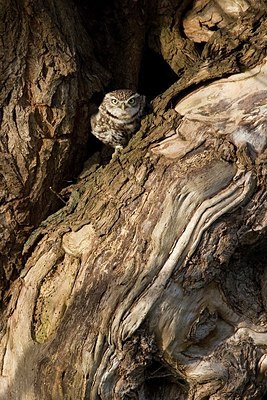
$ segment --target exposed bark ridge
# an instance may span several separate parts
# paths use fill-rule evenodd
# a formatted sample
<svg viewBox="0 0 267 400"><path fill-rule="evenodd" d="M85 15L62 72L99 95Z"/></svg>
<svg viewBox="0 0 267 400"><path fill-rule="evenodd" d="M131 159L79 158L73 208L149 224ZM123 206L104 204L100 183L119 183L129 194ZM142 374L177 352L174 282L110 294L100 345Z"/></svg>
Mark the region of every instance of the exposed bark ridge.
<svg viewBox="0 0 267 400"><path fill-rule="evenodd" d="M183 20L183 25L186 36L195 42L208 42L211 37L213 36L214 32L223 28L229 29L229 25L234 22L236 23L239 17L247 11L252 4L249 0L210 0L212 1L204 0L196 1Z"/></svg>
<svg viewBox="0 0 267 400"><path fill-rule="evenodd" d="M173 101L177 95L179 100L184 90L188 91L189 87L193 88L197 85L210 80L219 78L251 68L256 64L262 62L266 54L267 39L265 34L267 25L265 16L266 6L262 3L253 5L257 7L250 12L248 11L241 15L239 20L231 22L223 31L219 30L215 32L204 46L200 59L195 59L190 68L186 69L179 80L170 87L161 95L156 98L153 102L154 109L157 113L174 105L170 103L170 97Z"/></svg>
<svg viewBox="0 0 267 400"><path fill-rule="evenodd" d="M134 137L125 151L107 166L89 175L79 200L52 218L30 258L18 284L18 296L13 298L6 334L2 338L2 375L0 389L2 398L45 399L112 399L140 398L149 399L204 398L221 399L240 396L244 399L259 399L266 386L263 376L265 369L264 346L267 339L266 312L266 296L261 293L257 274L264 271L263 260L253 255L253 248L260 248L266 225L264 197L266 193L266 81L267 63L249 72L218 81L194 92L178 103L174 110L164 113L159 124L150 128L149 135L140 140L148 126L149 117L144 121L142 131ZM250 261L240 259L237 272L235 255L245 243L252 257ZM240 282L234 294L230 292L234 272ZM247 313L246 296L255 307ZM155 381L160 388L154 390ZM161 379L156 381L157 371Z"/></svg>

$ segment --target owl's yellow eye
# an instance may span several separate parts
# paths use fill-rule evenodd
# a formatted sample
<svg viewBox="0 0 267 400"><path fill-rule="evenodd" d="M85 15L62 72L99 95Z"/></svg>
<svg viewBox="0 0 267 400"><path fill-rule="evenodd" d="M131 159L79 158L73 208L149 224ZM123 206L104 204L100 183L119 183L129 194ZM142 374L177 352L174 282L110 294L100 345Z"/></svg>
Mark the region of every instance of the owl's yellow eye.
<svg viewBox="0 0 267 400"><path fill-rule="evenodd" d="M112 98L111 101L112 104L117 105L118 104L118 100L114 98Z"/></svg>
<svg viewBox="0 0 267 400"><path fill-rule="evenodd" d="M135 98L130 98L128 101L129 104L131 105L135 105L136 101Z"/></svg>

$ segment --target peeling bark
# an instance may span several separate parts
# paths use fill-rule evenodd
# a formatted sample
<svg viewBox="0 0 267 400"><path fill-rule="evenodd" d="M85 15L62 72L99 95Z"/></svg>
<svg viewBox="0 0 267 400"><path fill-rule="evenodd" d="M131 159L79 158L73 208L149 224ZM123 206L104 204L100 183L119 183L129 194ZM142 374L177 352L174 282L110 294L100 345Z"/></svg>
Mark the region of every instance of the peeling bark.
<svg viewBox="0 0 267 400"><path fill-rule="evenodd" d="M185 2L179 6L159 1L152 17L150 3L145 1L144 12L151 24L156 18L161 28L177 35L174 27L183 24L188 38L178 39L191 44L193 61L177 82L153 101L150 112L144 119L140 130L125 149L103 167L100 155L93 154L76 184L63 191L71 195L66 205L43 221L26 240L25 231L21 231L25 264L8 292L9 301L2 315L0 399L145 399L149 400L202 399L261 399L266 390L267 297L266 292L266 217L267 91L266 26L263 3L256 16L249 2L225 2L223 12L236 19L236 39L230 42L226 22L212 35L194 34L195 21L204 2ZM17 134L39 132L38 155L45 143L57 143L65 134L69 141L65 151L59 146L53 157L53 146L44 147L48 160L36 166L27 197L28 209L37 219L36 224L46 215L49 204L36 215L47 196L47 189L56 178L48 174L57 159L58 179L64 175L78 147L73 145L73 131L84 132L91 106L88 102L82 118L77 106L79 93L88 99L108 80L108 73L94 61L83 67L75 62L78 53L94 51L84 31L84 42L78 39L66 48L67 39L57 32L62 41L62 57L58 63L58 77L49 74L42 80L41 65L48 65L53 46L40 59L36 49L45 42L32 33L31 40L35 44L27 58L27 77L23 84L32 103L20 105L24 123L34 117L33 131L19 125L9 137L18 140L20 150L31 142L25 139L20 144ZM173 37L169 48L157 31L151 28L150 35L154 34L163 47L162 55L178 74L184 67L185 60L172 52ZM60 2L51 1L46 9L70 23L58 22L76 37L73 22L81 23L78 14L72 18ZM47 13L38 15L40 3L27 6L27 12L37 24L35 33L47 22ZM207 41L200 59L191 40L197 41ZM134 69L130 69L128 81L137 84ZM23 179L29 182L29 169L26 164ZM1 128L11 126L9 115L5 110L6 123ZM178 25L171 25L175 11ZM38 91L33 84L37 78L40 82ZM135 67L140 62L136 52ZM40 109L40 98L46 105ZM4 154L12 154L9 146ZM233 12L225 6L231 3ZM11 231L18 232L18 225Z"/></svg>

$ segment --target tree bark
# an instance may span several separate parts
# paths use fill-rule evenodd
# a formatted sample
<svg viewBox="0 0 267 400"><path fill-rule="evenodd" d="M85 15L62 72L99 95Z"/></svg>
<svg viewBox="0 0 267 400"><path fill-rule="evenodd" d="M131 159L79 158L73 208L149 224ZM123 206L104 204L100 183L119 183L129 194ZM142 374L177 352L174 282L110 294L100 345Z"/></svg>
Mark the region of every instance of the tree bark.
<svg viewBox="0 0 267 400"><path fill-rule="evenodd" d="M3 1L3 20L10 23L11 28L5 32L8 57L2 67L5 84L2 98L1 147L3 186L1 208L3 236L1 240L4 306L2 311L0 399L89 399L94 400L127 399L168 400L183 399L261 399L266 390L267 295L266 246L267 209L266 202L266 145L267 141L266 92L267 67L266 50L266 8L264 2L230 1L165 2L114 2L114 9L107 3L103 11L92 5L87 8L79 1L75 6L55 0L16 3L12 7ZM92 154L77 182L57 195L64 179L73 178L82 165L89 118L95 99L105 86L122 85L138 88L138 76L142 71L142 49L146 46L157 53L179 79L153 101L139 131L124 150L103 167L100 153ZM55 199L68 193L70 197L66 205L50 215L56 208ZM93 45L97 19L102 13L103 21L99 28L99 41ZM109 46L117 35L123 39L112 54ZM19 58L14 60L12 50L16 41ZM133 63L128 59L132 43L137 44L133 51ZM135 34L133 21L140 21ZM92 19L86 24L86 16L91 13ZM121 74L124 57L127 66ZM112 79L109 64L115 69ZM118 23L116 33L111 29Z"/></svg>
<svg viewBox="0 0 267 400"><path fill-rule="evenodd" d="M17 275L22 266L21 257L22 246L30 232L48 215L62 204L55 193L60 187L81 170L82 163L85 158L85 150L88 132L89 99L95 91L100 90L108 78L108 73L94 58L92 44L81 24L78 12L61 1L10 2L2 0L1 5L2 44L4 52L1 59L1 78L2 82L1 101L1 140L0 144L1 168L1 217L2 289L5 289L9 281Z"/></svg>

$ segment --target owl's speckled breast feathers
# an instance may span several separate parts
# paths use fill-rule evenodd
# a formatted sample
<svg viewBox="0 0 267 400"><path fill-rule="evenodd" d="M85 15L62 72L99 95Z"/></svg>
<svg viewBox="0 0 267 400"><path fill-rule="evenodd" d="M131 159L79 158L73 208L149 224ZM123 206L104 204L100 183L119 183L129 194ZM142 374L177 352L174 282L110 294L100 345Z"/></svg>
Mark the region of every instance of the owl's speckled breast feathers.
<svg viewBox="0 0 267 400"><path fill-rule="evenodd" d="M130 138L138 129L140 124L140 120L143 114L145 105L145 96L139 94L127 89L113 91L106 94L101 104L97 113L91 117L91 124L92 134L104 143L113 147L116 149L124 147L128 142Z"/></svg>

